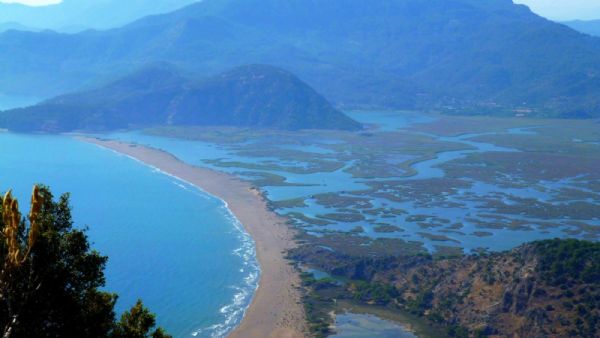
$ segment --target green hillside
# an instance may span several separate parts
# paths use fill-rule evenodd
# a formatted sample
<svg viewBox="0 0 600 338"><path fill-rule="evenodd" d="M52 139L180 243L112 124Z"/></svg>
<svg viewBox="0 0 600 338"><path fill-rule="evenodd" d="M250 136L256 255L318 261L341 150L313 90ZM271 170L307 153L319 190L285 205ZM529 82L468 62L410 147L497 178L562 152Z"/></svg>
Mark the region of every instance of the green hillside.
<svg viewBox="0 0 600 338"><path fill-rule="evenodd" d="M170 65L162 64L145 68L131 75L96 89L57 97L31 107L11 110L0 113L0 126L15 131L32 131L61 132L77 130L95 131L161 125L213 125L267 128L291 130L304 129L324 129L357 130L362 126L332 107L330 103L295 76L283 70L269 66L257 65L242 66L210 78L201 80L189 78Z"/></svg>

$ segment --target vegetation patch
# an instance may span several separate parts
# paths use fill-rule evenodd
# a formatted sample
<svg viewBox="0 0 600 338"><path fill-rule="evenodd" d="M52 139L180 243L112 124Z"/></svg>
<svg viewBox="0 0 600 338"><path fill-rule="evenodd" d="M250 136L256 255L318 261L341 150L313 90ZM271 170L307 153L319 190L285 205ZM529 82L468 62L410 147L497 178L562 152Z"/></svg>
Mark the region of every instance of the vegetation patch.
<svg viewBox="0 0 600 338"><path fill-rule="evenodd" d="M378 224L372 229L377 233L386 233L403 232L404 230L398 226L386 224Z"/></svg>
<svg viewBox="0 0 600 338"><path fill-rule="evenodd" d="M269 206L273 209L283 209L296 208L300 208L307 207L306 202L305 204L305 199L301 198L297 198L295 199L291 199L279 201L269 201Z"/></svg>
<svg viewBox="0 0 600 338"><path fill-rule="evenodd" d="M285 215L292 219L292 221L296 223L296 225L302 226L302 225L306 224L318 226L325 226L330 225L335 223L321 218L315 218L309 217L301 213L297 212L290 212Z"/></svg>
<svg viewBox="0 0 600 338"><path fill-rule="evenodd" d="M359 213L328 213L330 214L317 215L318 218L335 221L336 222L353 223L363 221L365 220L365 217Z"/></svg>

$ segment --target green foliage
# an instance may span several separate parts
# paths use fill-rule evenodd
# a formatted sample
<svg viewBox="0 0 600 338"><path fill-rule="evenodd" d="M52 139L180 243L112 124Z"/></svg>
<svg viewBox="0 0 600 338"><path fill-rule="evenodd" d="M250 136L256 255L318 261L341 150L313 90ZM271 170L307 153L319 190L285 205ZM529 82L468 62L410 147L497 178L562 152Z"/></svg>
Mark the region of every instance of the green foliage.
<svg viewBox="0 0 600 338"><path fill-rule="evenodd" d="M301 278L304 286L310 287L316 291L329 288L336 287L338 286L338 282L333 278L329 277L318 279L314 278L313 274L304 272L305 273L301 273Z"/></svg>
<svg viewBox="0 0 600 338"><path fill-rule="evenodd" d="M330 278L316 279L312 273L303 272L300 275L304 289L303 303L310 331L314 337L319 338L328 337L331 333L330 327L333 319L328 312L333 311L334 300L333 299L337 291L331 289L338 288L337 281ZM333 291L333 294L329 294L328 291Z"/></svg>
<svg viewBox="0 0 600 338"><path fill-rule="evenodd" d="M483 329L477 329L479 330L475 330L474 334L474 338L484 338L488 337L488 336Z"/></svg>
<svg viewBox="0 0 600 338"><path fill-rule="evenodd" d="M399 293L397 289L392 285L376 283L371 283L359 281L354 282L350 285L350 289L352 292L354 300L365 302L372 302L383 305L387 304L398 297Z"/></svg>
<svg viewBox="0 0 600 338"><path fill-rule="evenodd" d="M333 306L333 301L330 299L325 299L315 292L310 290L303 298L303 302L309 328L312 334L317 338L329 336L331 332L330 327L332 319L328 311L331 311Z"/></svg>
<svg viewBox="0 0 600 338"><path fill-rule="evenodd" d="M569 280L590 283L597 283L600 279L600 243L569 239L563 240L555 239L551 240L535 242L535 247L540 256L540 260L538 268L548 281L554 285L560 285L565 283Z"/></svg>
<svg viewBox="0 0 600 338"><path fill-rule="evenodd" d="M460 326L455 326L450 326L447 331L447 335L448 337L461 338L468 338L469 336L469 332L467 328Z"/></svg>
<svg viewBox="0 0 600 338"><path fill-rule="evenodd" d="M415 299L409 300L407 303L407 307L410 312L416 314L421 315L427 309L431 308L431 303L433 299L433 293L430 289L426 289L422 290L416 295Z"/></svg>
<svg viewBox="0 0 600 338"><path fill-rule="evenodd" d="M112 337L117 338L166 338L171 336L166 334L162 328L158 328L152 331L156 324L155 317L148 309L144 307L141 300L138 300L135 306L134 306L128 311L123 314L120 320L115 327Z"/></svg>
<svg viewBox="0 0 600 338"><path fill-rule="evenodd" d="M125 327L122 322L116 324L114 309L117 295L100 290L105 284L104 269L108 258L91 249L85 230L74 229L68 194L63 195L56 201L48 188L40 186L39 193L42 203L35 215L38 231L36 239L31 246L29 254L24 256L23 264L9 268L5 264L0 275L0 327L3 331L3 337L26 337L30 338L45 337L146 337L144 336L118 335ZM135 323L137 319L143 320L144 325L137 325L142 329L148 328L148 311L140 311L141 304L137 304L130 313L142 313L128 323ZM9 262L7 240L0 240L0 261ZM28 224L23 220L20 226L19 241L24 243L28 240L24 233ZM0 216L0 228L4 229L8 226ZM157 337L167 337L159 329ZM0 210L0 215L7 210Z"/></svg>

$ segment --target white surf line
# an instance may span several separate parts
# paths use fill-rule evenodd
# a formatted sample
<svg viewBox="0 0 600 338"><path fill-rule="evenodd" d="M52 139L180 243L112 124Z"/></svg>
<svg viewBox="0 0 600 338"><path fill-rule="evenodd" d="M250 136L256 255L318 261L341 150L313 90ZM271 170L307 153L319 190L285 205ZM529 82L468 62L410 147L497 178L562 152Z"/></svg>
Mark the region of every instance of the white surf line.
<svg viewBox="0 0 600 338"><path fill-rule="evenodd" d="M256 253L256 243L252 236L247 231L243 225L231 210L227 201L206 191L197 185L190 182L180 177L165 171L153 165L127 154L125 154L114 149L80 139L79 141L91 144L101 149L109 151L119 156L128 158L165 176L172 178L193 187L203 193L221 202L226 211L233 220L234 228L239 231L244 238L247 238L252 245L251 262L253 263L253 267L257 272L254 285L254 289L246 305L242 310L242 315L239 322L234 326L230 327L215 337L224 337L236 329L240 325L256 294L256 292L260 286L260 276L262 272ZM223 324L227 325L231 319L228 316L223 323L213 325L206 329L217 329ZM190 334L196 336L205 329L200 329ZM220 310L227 306L231 306L235 304L235 294L234 297L234 302L224 306ZM236 316L235 311L230 316ZM169 153L172 156L179 161L175 156ZM243 249L243 246L239 248L237 249ZM161 151L165 150L155 149Z"/></svg>

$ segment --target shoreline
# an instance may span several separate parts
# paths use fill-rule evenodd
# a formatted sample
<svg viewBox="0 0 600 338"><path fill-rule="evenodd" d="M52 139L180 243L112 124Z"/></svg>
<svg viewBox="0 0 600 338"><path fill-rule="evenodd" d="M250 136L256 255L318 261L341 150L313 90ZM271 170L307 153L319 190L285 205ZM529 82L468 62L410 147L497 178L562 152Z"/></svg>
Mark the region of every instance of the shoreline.
<svg viewBox="0 0 600 338"><path fill-rule="evenodd" d="M260 267L260 277L258 286L241 322L227 337L234 338L306 338L307 326L300 295L297 288L300 284L299 275L284 256L285 251L295 247L294 232L286 223L286 219L269 210L267 204L260 191L247 182L243 181L232 175L186 164L168 152L144 146L113 140L105 140L89 137L77 136L75 139L109 149L136 160L192 185L205 192L221 200L255 242L256 257Z"/></svg>

